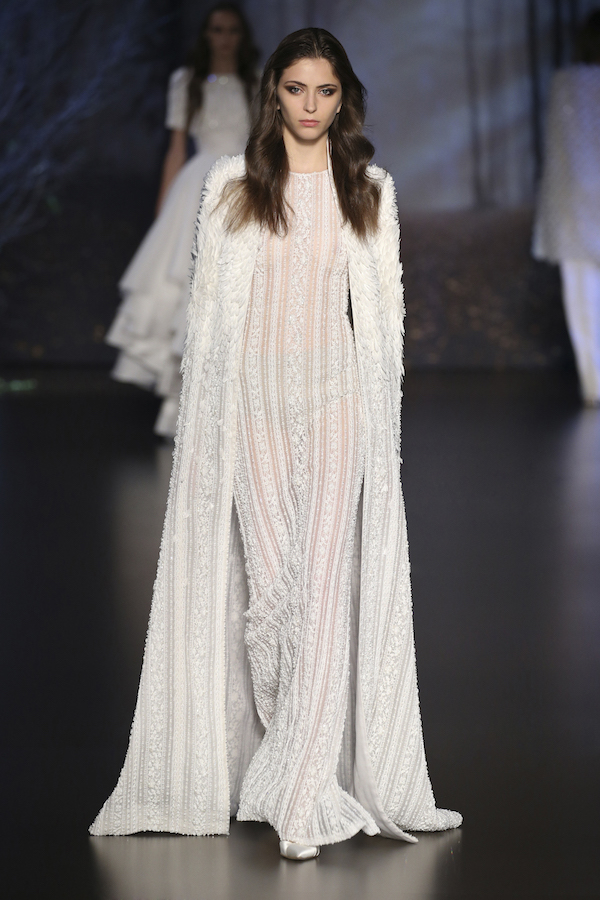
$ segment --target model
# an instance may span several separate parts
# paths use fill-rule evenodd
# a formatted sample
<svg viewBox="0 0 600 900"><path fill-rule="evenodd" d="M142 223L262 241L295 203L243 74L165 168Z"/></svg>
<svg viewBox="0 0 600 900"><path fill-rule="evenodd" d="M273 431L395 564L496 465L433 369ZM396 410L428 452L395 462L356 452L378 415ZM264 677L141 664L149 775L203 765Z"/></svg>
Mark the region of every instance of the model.
<svg viewBox="0 0 600 900"><path fill-rule="evenodd" d="M211 9L205 18L189 66L178 70L171 76L168 96L166 125L171 131L170 145L164 164L155 222L137 252L119 284L123 302L107 335L107 342L121 350L112 374L115 379L153 389L165 398L154 430L161 435L174 436L181 383L180 370L185 330L185 314L189 293L190 265L195 223L204 178L216 159L226 154L233 155L244 152L250 125L250 107L258 82L256 73L257 51L253 44L249 26L239 9L231 3L221 3ZM186 163L188 135L194 145L195 155Z"/></svg>
<svg viewBox="0 0 600 900"><path fill-rule="evenodd" d="M228 833L230 817L269 822L279 834L281 854L294 859L314 858L322 845L342 841L361 831L414 842L408 831L448 829L460 825L460 814L436 808L426 766L417 694L406 527L400 477L400 421L403 320L398 224L392 177L369 162L374 149L363 135L364 91L338 41L326 31L310 27L286 37L267 63L261 86L261 109L244 157L219 161L209 174L198 220L182 397L171 486L136 712L125 765L115 790L91 828L92 834L123 834L150 830L202 835Z"/></svg>
<svg viewBox="0 0 600 900"><path fill-rule="evenodd" d="M536 257L560 264L565 315L574 352L583 402L589 406L598 406L600 402L600 9L589 15L581 29L579 37L579 63L556 73L552 81L547 126L545 164L540 188L535 226L533 252Z"/></svg>

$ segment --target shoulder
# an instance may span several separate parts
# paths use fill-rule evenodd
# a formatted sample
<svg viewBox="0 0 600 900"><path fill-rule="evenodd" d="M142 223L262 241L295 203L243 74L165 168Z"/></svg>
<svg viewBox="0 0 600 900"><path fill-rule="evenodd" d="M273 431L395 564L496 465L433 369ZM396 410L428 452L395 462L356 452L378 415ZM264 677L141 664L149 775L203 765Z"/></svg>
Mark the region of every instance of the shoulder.
<svg viewBox="0 0 600 900"><path fill-rule="evenodd" d="M367 167L367 173L370 178L377 182L383 183L386 179L391 177L387 171L382 167L375 164L369 164Z"/></svg>
<svg viewBox="0 0 600 900"><path fill-rule="evenodd" d="M172 72L169 78L169 88L172 90L176 89L187 88L191 75L191 70L186 67L181 67Z"/></svg>
<svg viewBox="0 0 600 900"><path fill-rule="evenodd" d="M596 90L600 84L600 65L591 65L578 63L558 70L552 77L551 88L551 94L559 96L568 93L575 92L579 93L584 92L589 89Z"/></svg>
<svg viewBox="0 0 600 900"><path fill-rule="evenodd" d="M600 77L600 65L596 65L583 63L576 63L559 69L552 75L552 81L556 83L585 80L589 78L596 78Z"/></svg>
<svg viewBox="0 0 600 900"><path fill-rule="evenodd" d="M372 164L367 167L367 176L379 186L382 200L384 204L391 202L395 203L396 191L394 181L390 173L385 169L375 164Z"/></svg>
<svg viewBox="0 0 600 900"><path fill-rule="evenodd" d="M367 167L367 174L379 186L380 190L379 224L378 229L380 233L385 227L390 225L397 228L398 224L398 215L395 184L393 178L389 172L382 167L372 164Z"/></svg>
<svg viewBox="0 0 600 900"><path fill-rule="evenodd" d="M574 70L580 67L568 67L556 71L552 76L550 84L550 100L556 103L556 101L561 102L561 98L564 93L570 91L578 79L578 73Z"/></svg>
<svg viewBox="0 0 600 900"><path fill-rule="evenodd" d="M224 190L229 183L242 177L245 173L245 159L242 154L234 157L224 156L220 157L213 165L205 177L202 195L201 209L208 215L220 206L222 212L221 219L225 214L227 204L220 204Z"/></svg>
<svg viewBox="0 0 600 900"><path fill-rule="evenodd" d="M246 171L244 155L231 156L222 156L213 164L206 177L206 186L207 190L216 191L222 190L228 182L243 177Z"/></svg>
<svg viewBox="0 0 600 900"><path fill-rule="evenodd" d="M192 73L190 69L182 67L172 72L169 78L168 89L168 94L169 102L180 105L186 102L188 89Z"/></svg>

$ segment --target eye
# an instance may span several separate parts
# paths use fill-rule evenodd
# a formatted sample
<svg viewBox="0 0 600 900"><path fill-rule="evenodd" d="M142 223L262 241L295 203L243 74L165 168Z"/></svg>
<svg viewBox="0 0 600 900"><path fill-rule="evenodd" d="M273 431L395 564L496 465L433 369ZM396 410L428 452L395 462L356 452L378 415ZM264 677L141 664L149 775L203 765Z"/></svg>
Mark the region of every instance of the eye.
<svg viewBox="0 0 600 900"><path fill-rule="evenodd" d="M332 96L335 92L335 88L325 88L320 92L325 96Z"/></svg>
<svg viewBox="0 0 600 900"><path fill-rule="evenodd" d="M298 86L292 85L286 87L286 89L289 93L294 94L298 94L302 91L301 90Z"/></svg>

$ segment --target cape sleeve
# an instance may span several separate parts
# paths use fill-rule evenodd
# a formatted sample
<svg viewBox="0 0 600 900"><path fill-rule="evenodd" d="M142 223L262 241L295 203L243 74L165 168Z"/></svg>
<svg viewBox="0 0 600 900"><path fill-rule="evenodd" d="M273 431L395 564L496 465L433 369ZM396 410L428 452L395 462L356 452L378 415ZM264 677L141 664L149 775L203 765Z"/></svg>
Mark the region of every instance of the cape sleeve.
<svg viewBox="0 0 600 900"><path fill-rule="evenodd" d="M206 340L213 307L217 300L218 272L218 259L224 232L223 220L226 211L218 206L224 185L218 161L208 173L205 179L196 221L194 241L192 249L190 290L187 311L186 335L181 370L184 380L189 373L194 359L198 357Z"/></svg>
<svg viewBox="0 0 600 900"><path fill-rule="evenodd" d="M385 172L381 186L379 222L374 244L381 292L381 309L386 345L386 364L392 407L392 424L395 448L400 454L402 383L404 374L403 355L405 306L403 297L402 268L400 260L400 230L394 182L390 174Z"/></svg>

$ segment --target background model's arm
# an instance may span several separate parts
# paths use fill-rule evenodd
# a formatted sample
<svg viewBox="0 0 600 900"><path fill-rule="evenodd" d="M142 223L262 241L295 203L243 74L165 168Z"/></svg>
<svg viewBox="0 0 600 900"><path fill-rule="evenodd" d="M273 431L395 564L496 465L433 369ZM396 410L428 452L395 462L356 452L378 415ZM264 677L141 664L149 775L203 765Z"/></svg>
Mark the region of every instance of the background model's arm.
<svg viewBox="0 0 600 900"><path fill-rule="evenodd" d="M156 216L160 213L166 196L173 181L187 160L187 135L185 131L181 130L172 130L169 145L163 166L160 186L156 209Z"/></svg>

